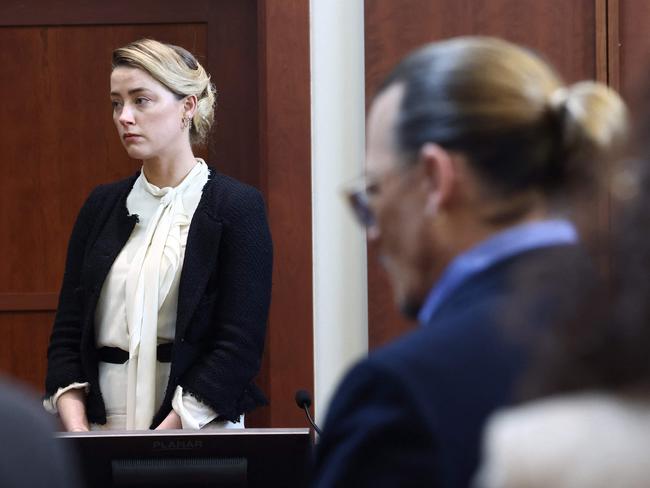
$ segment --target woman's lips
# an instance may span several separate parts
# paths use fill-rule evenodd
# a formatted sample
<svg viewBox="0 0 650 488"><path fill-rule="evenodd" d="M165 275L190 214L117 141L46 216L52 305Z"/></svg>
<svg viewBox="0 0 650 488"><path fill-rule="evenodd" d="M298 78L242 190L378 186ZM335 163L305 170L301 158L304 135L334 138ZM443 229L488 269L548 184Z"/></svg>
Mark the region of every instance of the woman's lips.
<svg viewBox="0 0 650 488"><path fill-rule="evenodd" d="M137 134L134 134L127 133L123 135L123 138L125 142L133 142L137 140L143 136L141 136Z"/></svg>

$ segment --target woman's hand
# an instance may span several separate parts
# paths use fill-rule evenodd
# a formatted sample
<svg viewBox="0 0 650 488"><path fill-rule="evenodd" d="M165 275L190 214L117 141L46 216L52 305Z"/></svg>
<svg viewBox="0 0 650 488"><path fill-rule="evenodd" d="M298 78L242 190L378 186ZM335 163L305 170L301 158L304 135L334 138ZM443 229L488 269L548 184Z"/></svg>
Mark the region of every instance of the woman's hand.
<svg viewBox="0 0 650 488"><path fill-rule="evenodd" d="M179 415L172 409L168 415L155 430L178 429L182 429L182 423Z"/></svg>
<svg viewBox="0 0 650 488"><path fill-rule="evenodd" d="M62 423L65 430L69 432L85 432L89 431L89 424L86 416L85 403L85 393L83 389L71 389L61 395L57 401L57 408Z"/></svg>

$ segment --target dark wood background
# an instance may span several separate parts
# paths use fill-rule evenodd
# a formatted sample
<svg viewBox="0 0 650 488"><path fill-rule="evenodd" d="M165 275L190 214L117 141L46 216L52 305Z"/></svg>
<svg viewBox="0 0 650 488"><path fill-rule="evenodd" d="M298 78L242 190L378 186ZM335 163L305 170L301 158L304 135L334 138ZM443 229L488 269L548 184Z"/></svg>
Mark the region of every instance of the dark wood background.
<svg viewBox="0 0 650 488"><path fill-rule="evenodd" d="M647 27L650 17L650 2L643 0L609 0L611 4L611 34L610 47L612 66L612 86L621 90L625 98L630 102L630 106L635 107L639 94L645 92L650 81L650 31Z"/></svg>
<svg viewBox="0 0 650 488"><path fill-rule="evenodd" d="M248 426L282 427L304 425L303 413L294 405L293 395L297 388L313 389L313 362L312 343L309 37L308 0L196 0L98 1L4 0L0 5L0 87L4 100L0 116L0 144L2 148L0 190L0 316L0 370L42 391L46 364L46 350L62 275L68 237L79 207L94 186L133 174L140 164L128 158L115 134L108 97L111 50L138 38L149 37L183 46L195 53L210 73L219 93L216 124L207 146L197 152L221 171L262 189L266 198L275 251L272 304L266 350L258 382L272 404L248 416Z"/></svg>
<svg viewBox="0 0 650 488"><path fill-rule="evenodd" d="M647 22L650 18L650 3L644 0L403 0L365 0L366 106L371 101L376 87L398 61L412 50L425 43L457 35L489 35L501 37L530 47L538 51L555 66L567 82L589 79L596 79L622 91L626 99L633 104L639 84L646 83L649 63ZM391 289L384 273L378 263L376 249L369 249L368 260L369 346L373 349L415 326L402 318L395 309ZM599 222L606 223L608 218L607 199L599 203L594 216Z"/></svg>

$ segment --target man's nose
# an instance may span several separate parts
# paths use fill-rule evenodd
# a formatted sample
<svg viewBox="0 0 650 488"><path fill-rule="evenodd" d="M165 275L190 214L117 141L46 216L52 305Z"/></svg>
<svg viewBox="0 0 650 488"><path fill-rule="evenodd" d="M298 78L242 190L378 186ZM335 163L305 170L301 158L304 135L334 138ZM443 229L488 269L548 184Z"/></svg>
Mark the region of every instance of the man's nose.
<svg viewBox="0 0 650 488"><path fill-rule="evenodd" d="M379 239L380 235L380 231L378 226L376 223L372 223L374 224L369 225L366 230L366 234L368 241L372 242L376 242Z"/></svg>

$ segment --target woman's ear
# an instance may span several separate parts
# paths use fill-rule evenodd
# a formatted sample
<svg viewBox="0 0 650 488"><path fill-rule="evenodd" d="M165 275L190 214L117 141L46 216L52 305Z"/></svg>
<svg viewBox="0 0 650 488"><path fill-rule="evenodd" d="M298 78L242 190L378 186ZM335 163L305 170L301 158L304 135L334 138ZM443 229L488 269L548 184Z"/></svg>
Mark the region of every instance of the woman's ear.
<svg viewBox="0 0 650 488"><path fill-rule="evenodd" d="M425 143L419 151L419 159L418 163L423 169L423 183L427 192L426 212L436 213L439 209L447 206L452 199L456 190L457 170L453 156L446 150L437 144L433 143Z"/></svg>
<svg viewBox="0 0 650 488"><path fill-rule="evenodd" d="M198 101L196 95L187 95L183 101L183 108L185 116L192 118L194 116L197 106Z"/></svg>

